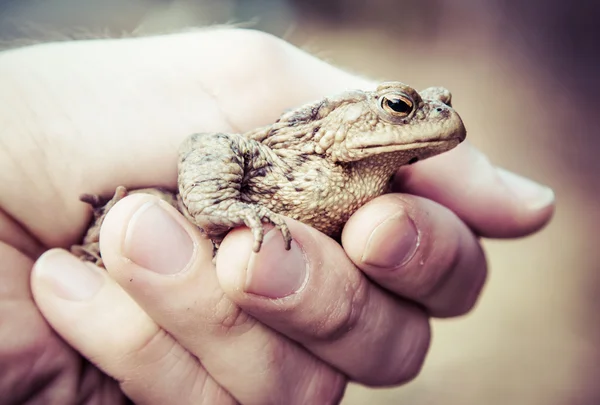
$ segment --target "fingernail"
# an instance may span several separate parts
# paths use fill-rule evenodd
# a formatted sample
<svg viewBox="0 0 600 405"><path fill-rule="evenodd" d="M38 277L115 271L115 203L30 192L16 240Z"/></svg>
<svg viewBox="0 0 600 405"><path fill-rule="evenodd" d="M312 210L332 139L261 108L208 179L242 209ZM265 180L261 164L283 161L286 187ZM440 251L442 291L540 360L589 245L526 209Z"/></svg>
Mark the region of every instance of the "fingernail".
<svg viewBox="0 0 600 405"><path fill-rule="evenodd" d="M251 256L248 266L245 291L249 293L271 298L283 298L301 290L307 279L307 265L304 254L298 244L293 241L290 250L285 250L284 243L278 230L275 229L267 233L260 252Z"/></svg>
<svg viewBox="0 0 600 405"><path fill-rule="evenodd" d="M393 268L401 266L410 260L413 256L417 249L419 237L417 229L411 218L404 212L400 212L386 219L374 229L369 238L362 259L363 263L374 266L386 268Z"/></svg>
<svg viewBox="0 0 600 405"><path fill-rule="evenodd" d="M191 260L194 248L192 239L180 223L157 202L150 201L139 208L133 215L128 225L124 243L124 255L139 266L161 274L174 274L183 270Z"/></svg>
<svg viewBox="0 0 600 405"><path fill-rule="evenodd" d="M86 301L95 296L102 286L104 282L104 276L90 263L85 263L62 250L52 250L43 254L38 260L35 266L36 275L46 281L55 295L69 301Z"/></svg>
<svg viewBox="0 0 600 405"><path fill-rule="evenodd" d="M525 202L530 210L538 210L546 207L550 205L554 202L555 198L554 191L550 188L537 183L531 180L501 168L497 168L497 173L507 187L520 199Z"/></svg>

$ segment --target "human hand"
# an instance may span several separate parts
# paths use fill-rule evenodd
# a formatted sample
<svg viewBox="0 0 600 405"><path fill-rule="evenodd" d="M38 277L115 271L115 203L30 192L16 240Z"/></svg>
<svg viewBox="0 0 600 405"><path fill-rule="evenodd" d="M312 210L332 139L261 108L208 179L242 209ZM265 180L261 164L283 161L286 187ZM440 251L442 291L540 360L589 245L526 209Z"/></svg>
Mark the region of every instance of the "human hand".
<svg viewBox="0 0 600 405"><path fill-rule="evenodd" d="M433 200L402 194L383 196L358 211L345 226L342 247L307 226L288 220L295 242L291 252L283 252L280 239L268 232L261 254L251 255L251 236L245 228L231 232L219 250L216 273L211 262L212 247L179 214L146 196L129 196L111 211L102 230L102 251L108 272L97 271L56 249L40 258L32 275L32 289L43 315L69 344L113 378L130 398L139 403L333 403L342 396L347 378L370 385L400 384L417 374L429 346L429 316L457 316L471 309L485 280L485 260L476 236L511 237L533 232L547 222L552 212L552 192L495 169L466 143L454 151L402 170L398 180L404 190ZM77 199L82 192L109 194L121 183L129 188L175 185L177 147L186 135L200 131L241 132L273 121L282 110L348 88L370 87L370 83L340 71L266 35L247 31L219 30L151 38L46 45L5 54L0 61L0 105L11 105L10 115L1 112L0 205L5 213L1 225L3 279L20 281L6 299L19 304L7 309L2 334L14 339L0 344L0 363L11 365L12 374L0 375L0 397L7 398L16 391L9 384L21 376L23 395L35 395L37 386L50 380L43 394L56 403L79 402L86 397L113 403L120 392L117 385L86 363L51 333L33 305L24 284L37 253L46 247L68 246L76 241L87 224L88 211ZM39 347L57 347L51 357L39 356ZM14 340L15 325L32 340ZM37 366L15 369L12 364Z"/></svg>

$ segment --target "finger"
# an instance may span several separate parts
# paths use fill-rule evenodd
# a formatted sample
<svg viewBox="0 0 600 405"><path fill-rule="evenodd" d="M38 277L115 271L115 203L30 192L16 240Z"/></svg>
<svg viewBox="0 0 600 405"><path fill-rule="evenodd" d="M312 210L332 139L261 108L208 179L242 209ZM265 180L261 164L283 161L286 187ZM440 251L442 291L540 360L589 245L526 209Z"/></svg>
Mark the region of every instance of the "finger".
<svg viewBox="0 0 600 405"><path fill-rule="evenodd" d="M216 277L212 260L212 242L202 238L199 231L171 206L150 195L131 195L115 205L106 218L101 231L101 252L107 269L113 277L159 325L199 359L214 379L243 404L285 404L330 403L340 398L345 387L345 377L288 339L261 324L241 310L223 293Z"/></svg>
<svg viewBox="0 0 600 405"><path fill-rule="evenodd" d="M32 297L29 283L33 260L15 248L0 242L0 331L0 403L5 404L42 403L81 403L86 398L95 397L101 402L116 404L121 404L122 392L117 385L98 370L81 361L78 354L70 347L51 329L36 306ZM83 380L85 384L78 385Z"/></svg>
<svg viewBox="0 0 600 405"><path fill-rule="evenodd" d="M485 237L520 237L534 232L549 222L554 210L554 194L551 189L510 172L494 167L483 154L467 142L446 153L402 169L396 179L393 189L426 197L450 208L478 234Z"/></svg>
<svg viewBox="0 0 600 405"><path fill-rule="evenodd" d="M44 316L56 331L72 346L109 375L118 380L125 394L136 403L151 404L235 404L233 398L208 375L196 358L180 346L170 335L163 330L103 271L88 263L83 263L65 251L56 249L47 252L36 262L31 280L32 291L36 302Z"/></svg>
<svg viewBox="0 0 600 405"><path fill-rule="evenodd" d="M350 259L376 283L398 295L418 302L426 307L432 316L442 317L461 315L469 311L475 303L486 279L487 269L485 257L481 247L472 231L448 209L427 199L408 195L390 194L375 200L359 209L346 225L342 237L343 245Z"/></svg>
<svg viewBox="0 0 600 405"><path fill-rule="evenodd" d="M8 245L13 246L26 255L31 258L37 258L43 253L44 247L27 232L20 224L16 223L14 219L9 216L0 208L0 242L5 243Z"/></svg>
<svg viewBox="0 0 600 405"><path fill-rule="evenodd" d="M413 304L403 301L382 290L367 280L348 258L339 244L315 230L289 218L287 222L294 239L291 250L286 252L283 240L276 229L267 232L261 251L257 254L251 253L252 237L249 231L241 228L233 231L224 239L217 256L217 274L223 290L234 302L257 319L301 344L320 358L341 370L354 380L368 385L384 385L399 384L410 380L419 372L429 345L430 332L428 318L422 310Z"/></svg>

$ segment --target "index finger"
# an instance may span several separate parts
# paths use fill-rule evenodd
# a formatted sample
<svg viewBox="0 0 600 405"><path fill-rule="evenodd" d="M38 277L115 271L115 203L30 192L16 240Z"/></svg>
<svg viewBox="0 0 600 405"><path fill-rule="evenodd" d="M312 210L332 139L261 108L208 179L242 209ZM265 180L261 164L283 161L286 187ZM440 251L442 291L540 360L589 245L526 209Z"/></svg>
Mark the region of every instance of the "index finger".
<svg viewBox="0 0 600 405"><path fill-rule="evenodd" d="M551 189L508 171L494 166L486 156L466 141L453 150L422 162L401 169L395 179L394 189L431 199L451 209L480 236L505 238L523 236L539 230L550 220L554 210L554 193Z"/></svg>

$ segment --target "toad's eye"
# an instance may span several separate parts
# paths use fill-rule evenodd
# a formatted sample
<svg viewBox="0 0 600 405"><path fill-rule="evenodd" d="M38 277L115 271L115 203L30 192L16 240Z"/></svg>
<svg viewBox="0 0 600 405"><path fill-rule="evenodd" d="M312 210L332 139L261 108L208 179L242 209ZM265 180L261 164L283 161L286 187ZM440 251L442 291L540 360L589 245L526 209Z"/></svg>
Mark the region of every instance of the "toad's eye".
<svg viewBox="0 0 600 405"><path fill-rule="evenodd" d="M384 110L390 114L397 116L403 117L408 115L412 112L413 106L413 102L407 97L399 95L390 95L381 97L381 105Z"/></svg>

